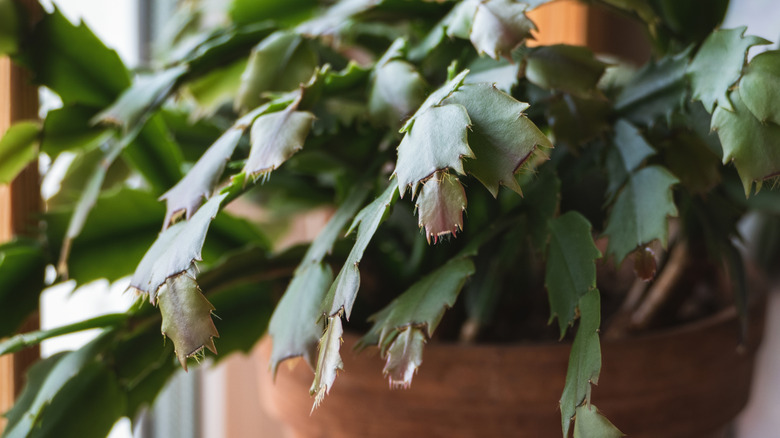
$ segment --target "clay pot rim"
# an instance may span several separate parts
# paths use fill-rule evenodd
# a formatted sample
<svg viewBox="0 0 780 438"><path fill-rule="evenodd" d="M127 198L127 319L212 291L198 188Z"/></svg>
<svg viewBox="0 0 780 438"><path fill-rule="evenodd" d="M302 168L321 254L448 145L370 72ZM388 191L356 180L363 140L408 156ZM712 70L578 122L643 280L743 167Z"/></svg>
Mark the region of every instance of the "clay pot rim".
<svg viewBox="0 0 780 438"><path fill-rule="evenodd" d="M724 324L733 323L735 330L739 330L738 313L735 306L731 305L709 316L675 326L660 329L616 339L601 338L602 347L609 345L617 345L658 340L701 331ZM433 348L437 350L458 350L463 348L487 350L535 349L564 348L568 350L571 346L571 341L524 341L499 343L495 342L485 342L465 343L435 340L426 342L426 350ZM354 332L345 331L343 338L346 345L352 347L362 335ZM762 338L762 333L755 333L749 332L744 342L754 343ZM368 346L364 352L376 351L377 346ZM760 317L754 313L753 317Z"/></svg>

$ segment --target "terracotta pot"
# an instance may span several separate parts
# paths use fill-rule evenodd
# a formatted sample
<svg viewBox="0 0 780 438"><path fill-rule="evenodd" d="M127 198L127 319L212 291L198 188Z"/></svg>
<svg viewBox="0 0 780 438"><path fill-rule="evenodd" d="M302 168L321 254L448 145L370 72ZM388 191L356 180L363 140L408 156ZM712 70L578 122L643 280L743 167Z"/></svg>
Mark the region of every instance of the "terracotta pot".
<svg viewBox="0 0 780 438"><path fill-rule="evenodd" d="M257 351L262 402L271 415L285 422L289 438L352 437L368 438L401 437L502 437L557 438L561 436L558 402L564 383L570 345L461 345L432 343L426 346L423 363L409 390L390 390L381 373L383 362L376 354L354 354L350 349L358 338L346 335L342 352L344 368L323 404L310 415L313 399L308 395L313 373L302 360L296 360L292 367L281 365L274 385L267 367L272 342L266 337ZM760 342L763 326L763 314L752 319L746 344L738 348L738 325L733 309L692 325L643 337L602 343L603 365L599 386L593 390L593 401L627 436L639 438L718 438L747 402L756 350Z"/></svg>

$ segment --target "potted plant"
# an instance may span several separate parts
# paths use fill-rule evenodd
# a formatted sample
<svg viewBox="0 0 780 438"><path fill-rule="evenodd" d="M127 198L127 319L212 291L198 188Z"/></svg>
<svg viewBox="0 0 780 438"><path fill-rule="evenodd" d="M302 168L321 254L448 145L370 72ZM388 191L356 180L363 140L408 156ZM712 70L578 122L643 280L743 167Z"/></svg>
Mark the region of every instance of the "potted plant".
<svg viewBox="0 0 780 438"><path fill-rule="evenodd" d="M377 348L386 365L375 368L377 382L384 372L392 386L410 386L430 340L502 342L573 340L559 345L570 358L560 401L561 435L609 437L622 435L596 408L600 392L590 393L601 372L600 333L631 339L643 330L674 327L736 305L744 327L761 328L750 318L746 268L734 244L738 219L773 202L771 188L758 189L780 171L777 81L779 52L770 50L746 62L747 49L769 42L744 34L744 29L717 29L728 2L602 1L644 24L655 58L637 70L613 60L607 64L583 46L528 46L535 26L525 13L545 2L502 0L452 2L344 0L325 6L309 0L282 3L234 0L221 27L200 29L197 9L184 9L174 20L157 66L133 74L83 25L70 24L56 8L30 25L15 2L4 0L0 48L63 100L41 123L18 123L0 141L4 182L40 153L56 162L66 151L71 162L60 181L60 193L49 199L37 238L17 240L0 246L0 336L9 336L36 304L47 264L56 266L57 280L131 277L129 289L138 294L138 305L126 313L103 316L58 329L18 335L0 343L0 353L13 352L52 336L98 326L103 334L81 349L42 360L29 371L27 388L9 414L4 436L102 436L120 416L133 417L142 405L151 401L176 369L211 352L248 351L267 329L272 341L269 353L273 373L284 360L301 356L314 372L311 392L315 406L323 402L342 368L344 328L362 333L358 346ZM280 250L273 243L292 219L326 206L331 217L312 242ZM716 344L716 351L731 358L733 343ZM661 353L668 341L654 341L648 357ZM750 359L737 380L749 381Z"/></svg>

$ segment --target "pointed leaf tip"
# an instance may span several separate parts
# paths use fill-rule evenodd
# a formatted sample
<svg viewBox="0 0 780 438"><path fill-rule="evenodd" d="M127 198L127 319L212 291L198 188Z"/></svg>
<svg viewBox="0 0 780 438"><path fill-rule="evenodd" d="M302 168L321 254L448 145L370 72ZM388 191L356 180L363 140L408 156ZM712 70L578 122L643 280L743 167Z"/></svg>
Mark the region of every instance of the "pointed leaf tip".
<svg viewBox="0 0 780 438"><path fill-rule="evenodd" d="M343 328L340 314L328 318L327 327L320 340L319 345L319 351L317 365L313 382L310 390L310 394L315 396L315 400L312 408L312 412L321 404L324 398L330 390L337 376L339 370L343 370L343 363L339 352L342 342Z"/></svg>

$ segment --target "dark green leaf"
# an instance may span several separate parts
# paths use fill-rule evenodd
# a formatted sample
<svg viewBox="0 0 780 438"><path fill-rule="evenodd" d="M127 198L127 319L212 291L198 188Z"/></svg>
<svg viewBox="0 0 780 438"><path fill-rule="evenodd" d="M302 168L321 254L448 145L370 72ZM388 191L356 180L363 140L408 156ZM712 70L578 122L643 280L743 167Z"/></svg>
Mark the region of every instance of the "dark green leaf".
<svg viewBox="0 0 780 438"><path fill-rule="evenodd" d="M315 71L318 61L316 53L310 48L309 43L298 34L280 31L269 36L253 49L246 68L241 78L241 85L235 103L237 109L247 110L255 107L264 102L263 93L273 91L290 91L307 82Z"/></svg>
<svg viewBox="0 0 780 438"><path fill-rule="evenodd" d="M771 122L761 123L742 102L739 91L730 92L730 99L733 104L733 112L719 106L715 109L712 119L712 129L718 133L724 151L723 164L733 162L740 176L746 196L751 194L753 183L757 183L756 191L760 190L763 180L777 176L780 171L780 126Z"/></svg>
<svg viewBox="0 0 780 438"><path fill-rule="evenodd" d="M549 140L523 113L529 104L518 101L489 84L475 84L463 86L443 103L448 104L456 104L464 106L473 125L468 135L468 140L476 159L465 161L465 169L479 180L496 197L499 187L503 185L519 193L521 189L513 175L536 150L542 152L553 147Z"/></svg>
<svg viewBox="0 0 780 438"><path fill-rule="evenodd" d="M40 127L37 122L25 121L23 122L18 122L9 127L0 140L0 184L8 184L30 163L37 157L38 147L38 139L40 132Z"/></svg>
<svg viewBox="0 0 780 438"><path fill-rule="evenodd" d="M223 194L210 198L188 221L180 222L161 232L154 243L148 250L138 265L130 283L130 287L148 295L151 302L156 302L158 290L169 278L193 269L194 262L201 260L201 251L209 226L219 210L220 205L227 194Z"/></svg>
<svg viewBox="0 0 780 438"><path fill-rule="evenodd" d="M754 57L745 69L744 74L739 84L739 94L746 107L763 123L770 122L780 125L780 51L775 50L762 53Z"/></svg>
<svg viewBox="0 0 780 438"><path fill-rule="evenodd" d="M179 65L151 74L138 76L130 87L123 92L112 105L102 111L94 117L93 122L105 122L121 126L128 130L142 122L167 99L173 90L176 83L187 71L187 66Z"/></svg>
<svg viewBox="0 0 780 438"><path fill-rule="evenodd" d="M146 250L153 243L160 228L160 222L164 216L164 209L150 193L128 189L122 189L105 193L100 196L85 223L82 231L73 242L68 261L68 275L81 284L100 278L107 278L112 281L131 273ZM61 252L60 245L64 240L74 210L69 209L49 212L47 216L47 234L54 253Z"/></svg>
<svg viewBox="0 0 780 438"><path fill-rule="evenodd" d="M389 125L396 128L400 126L401 122L415 111L423 101L426 87L426 82L416 70L414 66L404 60L405 40L397 39L377 63L372 74L371 87L369 93L368 108L371 119L378 125Z"/></svg>
<svg viewBox="0 0 780 438"><path fill-rule="evenodd" d="M590 409L591 385L597 385L601 368L601 352L598 333L600 325L601 301L598 289L593 289L579 299L580 323L571 348L565 386L560 401L562 420L563 436L568 437L572 418L580 411L576 408L583 407Z"/></svg>
<svg viewBox="0 0 780 438"><path fill-rule="evenodd" d="M63 239L57 269L60 275L67 278L68 274L68 260L73 240L82 232L85 223L98 198L106 176L108 169L119 155L122 145L115 142L110 142L107 149L101 159L95 163L93 168L89 170L88 176L84 186L80 193L72 214L69 221L67 230Z"/></svg>
<svg viewBox="0 0 780 438"><path fill-rule="evenodd" d="M718 157L700 136L690 131L683 130L675 132L661 143L663 150L664 162L671 172L680 179L680 183L694 193L705 195L721 181L722 166Z"/></svg>
<svg viewBox="0 0 780 438"><path fill-rule="evenodd" d="M243 171L249 176L256 178L268 174L279 166L303 147L304 142L311 128L314 118L313 113L302 111L296 111L297 102L282 111L261 115L253 122L251 130L251 149Z"/></svg>
<svg viewBox="0 0 780 438"><path fill-rule="evenodd" d="M44 285L44 272L46 261L40 244L34 241L18 240L0 245L0 339L14 333L31 312L37 309L39 295Z"/></svg>
<svg viewBox="0 0 780 438"><path fill-rule="evenodd" d="M574 428L574 438L619 438L626 435L619 430L599 411L595 405L592 404L584 406L577 407Z"/></svg>
<svg viewBox="0 0 780 438"><path fill-rule="evenodd" d="M130 85L130 79L128 73L116 52L107 48L83 23L78 26L71 24L56 7L53 12L45 15L36 25L31 35L28 46L31 50L25 54L25 60L35 73L34 81L50 88L62 98L64 104L78 103L98 107L104 107L112 103L122 91Z"/></svg>
<svg viewBox="0 0 780 438"><path fill-rule="evenodd" d="M529 212L529 232L531 241L537 252L543 253L547 244L547 240L549 235L549 223L557 213L560 199L561 182L557 175L550 166L544 166L540 168L536 178L526 186L524 198L524 203L528 206Z"/></svg>
<svg viewBox="0 0 780 438"><path fill-rule="evenodd" d="M99 436L107 434L114 422L121 414L125 400L114 381L107 374L103 365L96 359L113 339L113 333L105 332L97 338L78 350L64 354L55 364L38 371L48 371L42 379L34 381L38 385L33 397L25 397L26 411L13 414L19 421L7 424L3 437L8 438L59 436L91 436L89 432L95 433ZM82 428L86 435L66 434L70 428ZM72 422L68 422L68 417L79 418ZM91 404L91 400L98 401L98 406ZM105 393L97 394L98 391L108 391L108 397ZM59 428L63 431L62 435L56 432ZM89 407L89 410L79 410L83 407ZM95 417L90 420L81 416ZM94 419L94 424L89 423Z"/></svg>
<svg viewBox="0 0 780 438"><path fill-rule="evenodd" d="M668 232L668 216L677 216L677 209L674 202L671 187L679 181L666 169L660 166L650 166L642 169L630 176L625 186L618 195L608 219L608 224L604 234L609 236L607 253L614 256L616 264L620 264L627 255L638 247L658 239L666 247Z"/></svg>
<svg viewBox="0 0 780 438"><path fill-rule="evenodd" d="M398 181L398 191L402 195L411 187L413 197L416 193L418 185L435 172L443 169L450 168L464 175L462 158L474 156L467 142L467 131L470 125L470 120L465 108L460 105L432 106L421 113L416 113L414 125L406 134L398 147L398 158L395 171Z"/></svg>
<svg viewBox="0 0 780 438"><path fill-rule="evenodd" d="M19 45L19 31L21 27L22 17L15 1L13 0L0 0L0 56L15 54Z"/></svg>
<svg viewBox="0 0 780 438"><path fill-rule="evenodd" d="M614 105L620 116L640 125L649 125L662 117L669 117L673 110L683 104L687 91L687 82L685 76L689 59L687 50L678 54L662 58L656 62L652 60L636 73L631 80L616 97Z"/></svg>
<svg viewBox="0 0 780 438"><path fill-rule="evenodd" d="M334 244L341 235L343 230L361 206L369 191L362 185L357 185L309 247L305 256L296 271L282 298L276 307L269 326L269 332L274 340L270 366L274 374L281 362L289 358L302 356L311 367L315 369L316 344L324 329L321 319L322 312L320 306L333 280L333 274L329 266L323 263L324 257L331 251Z"/></svg>
<svg viewBox="0 0 780 438"><path fill-rule="evenodd" d="M573 46L560 44L540 47L531 49L526 56L526 63L525 76L532 83L546 89L561 91L580 97L586 97L597 93L596 86L605 70L606 64L597 60L589 49L581 46Z"/></svg>
<svg viewBox="0 0 780 438"><path fill-rule="evenodd" d="M591 224L579 213L572 211L552 220L549 224L550 230L550 241L548 246L545 279L545 285L548 291L551 311L550 322L557 317L559 325L561 339L565 334L568 326L573 322L575 315L575 309L583 296L596 287L596 271L595 260L601 257L601 253L594 244L591 232Z"/></svg>
<svg viewBox="0 0 780 438"><path fill-rule="evenodd" d="M41 143L41 151L45 153L54 159L63 151L90 151L108 141L115 134L110 130L101 127L91 126L90 121L95 113L94 109L79 105L71 105L49 111L43 123L43 127Z"/></svg>
<svg viewBox="0 0 780 438"><path fill-rule="evenodd" d="M608 100L602 98L586 99L580 98L567 94L563 94L555 97L551 100L547 108L547 115L556 145L564 143L574 147L580 146L593 139L598 137L612 126L610 120L612 109Z"/></svg>
<svg viewBox="0 0 780 438"><path fill-rule="evenodd" d="M687 73L690 77L693 93L693 98L701 100L708 112L712 112L716 104L728 110L733 111L732 105L727 95L731 87L739 80L746 58L748 49L754 45L769 44L770 42L762 38L754 36L744 37L746 26L741 28L716 30L706 39L688 67Z"/></svg>
<svg viewBox="0 0 780 438"><path fill-rule="evenodd" d="M217 354L216 348L213 341L213 337L220 337L211 317L214 307L203 295L195 280L187 272L183 272L178 275L167 277L157 293L157 299L162 317L161 332L173 341L175 353L182 367L187 371L187 364L186 359L195 355L202 351L204 347Z"/></svg>
<svg viewBox="0 0 780 438"><path fill-rule="evenodd" d="M265 20L272 20L285 22L294 21L309 14L319 3L315 0L293 0L285 2L280 2L273 0L232 0L228 12L232 21L237 24L249 24Z"/></svg>
<svg viewBox="0 0 780 438"><path fill-rule="evenodd" d="M59 361L65 357L69 352L63 351L46 358L42 358L31 365L27 371L25 377L25 384L17 398L12 408L3 414L7 421L6 428L10 430L11 427L21 421L23 416L30 408L37 394L46 378Z"/></svg>
<svg viewBox="0 0 780 438"><path fill-rule="evenodd" d="M164 121L160 115L153 115L133 139L132 132L124 137L122 141L127 141L129 135L133 141L125 147L122 155L123 159L142 175L147 182L151 185L155 193L160 194L180 180L182 176L181 168L183 160L181 151L171 136Z"/></svg>
<svg viewBox="0 0 780 438"><path fill-rule="evenodd" d="M609 149L607 157L607 169L609 173L609 185L607 191L610 197L614 196L626 180L640 165L647 158L655 154L655 150L650 146L636 127L621 119L616 122L613 143L614 147Z"/></svg>
<svg viewBox="0 0 780 438"><path fill-rule="evenodd" d="M487 0L479 4L474 15L469 38L478 52L486 54L495 59L508 56L511 51L531 35L531 31L536 29L535 25L525 14L529 4L512 0Z"/></svg>
<svg viewBox="0 0 780 438"><path fill-rule="evenodd" d="M342 268L330 288L321 308L322 312L329 316L336 315L342 312L349 318L359 288L360 278L358 266L367 247L380 224L384 221L390 208L396 201L398 195L397 186L391 182L387 189L371 203L358 212L350 227L348 234L357 228L357 239Z"/></svg>

